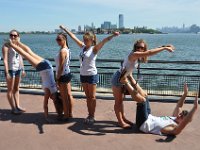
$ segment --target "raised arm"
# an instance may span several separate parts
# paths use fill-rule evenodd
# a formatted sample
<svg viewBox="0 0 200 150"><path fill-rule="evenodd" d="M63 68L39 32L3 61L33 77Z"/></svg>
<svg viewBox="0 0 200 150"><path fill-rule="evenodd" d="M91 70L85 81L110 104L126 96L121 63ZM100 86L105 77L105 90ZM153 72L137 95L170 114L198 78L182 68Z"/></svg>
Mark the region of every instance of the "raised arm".
<svg viewBox="0 0 200 150"><path fill-rule="evenodd" d="M59 26L60 28L61 29L67 33L77 44L81 49L84 45L85 44L74 35L76 34L74 34L66 28L63 26L61 25Z"/></svg>
<svg viewBox="0 0 200 150"><path fill-rule="evenodd" d="M177 104L173 112L173 116L176 117L182 112L182 108L188 93L188 87L186 83L184 85L184 91L181 97L177 103Z"/></svg>
<svg viewBox="0 0 200 150"><path fill-rule="evenodd" d="M147 57L155 55L165 50L167 50L169 52L173 52L175 49L173 45L168 46L162 47L161 47L145 51L146 52L137 52L131 53L133 54L129 56L129 59L134 60L136 60L143 57Z"/></svg>
<svg viewBox="0 0 200 150"><path fill-rule="evenodd" d="M185 127L192 121L194 115L198 108L198 95L197 93L194 101L194 105L190 112L187 114L188 115L184 117L183 121L181 121L181 123L176 126L174 125L170 126L172 125L170 125L162 129L161 132L165 134L172 135L176 135L180 134Z"/></svg>
<svg viewBox="0 0 200 150"><path fill-rule="evenodd" d="M104 45L106 43L109 41L114 37L118 36L119 34L119 32L114 32L112 35L104 39L95 46L93 50L93 51L96 55L99 51Z"/></svg>

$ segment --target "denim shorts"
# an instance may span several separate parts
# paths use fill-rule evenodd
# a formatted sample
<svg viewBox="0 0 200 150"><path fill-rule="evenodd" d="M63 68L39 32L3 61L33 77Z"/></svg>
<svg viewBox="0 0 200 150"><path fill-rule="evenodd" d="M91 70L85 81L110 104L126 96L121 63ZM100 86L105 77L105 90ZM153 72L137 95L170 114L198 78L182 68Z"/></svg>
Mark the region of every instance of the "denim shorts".
<svg viewBox="0 0 200 150"><path fill-rule="evenodd" d="M118 71L115 73L114 74L111 81L112 86L121 87L123 87L123 84L119 82L119 79L121 75L120 71Z"/></svg>
<svg viewBox="0 0 200 150"><path fill-rule="evenodd" d="M21 73L21 69L16 71L10 70L9 69L9 74L11 78L18 77L20 77Z"/></svg>
<svg viewBox="0 0 200 150"><path fill-rule="evenodd" d="M52 67L51 63L47 60L44 60L40 62L36 67L36 71L37 71L39 72L47 69L51 69Z"/></svg>
<svg viewBox="0 0 200 150"><path fill-rule="evenodd" d="M97 84L99 81L99 77L97 73L96 75L86 76L80 75L80 79L81 83L86 83L93 84Z"/></svg>
<svg viewBox="0 0 200 150"><path fill-rule="evenodd" d="M67 73L69 74L62 75L58 80L58 82L63 83L69 83L71 80L73 76L71 73Z"/></svg>

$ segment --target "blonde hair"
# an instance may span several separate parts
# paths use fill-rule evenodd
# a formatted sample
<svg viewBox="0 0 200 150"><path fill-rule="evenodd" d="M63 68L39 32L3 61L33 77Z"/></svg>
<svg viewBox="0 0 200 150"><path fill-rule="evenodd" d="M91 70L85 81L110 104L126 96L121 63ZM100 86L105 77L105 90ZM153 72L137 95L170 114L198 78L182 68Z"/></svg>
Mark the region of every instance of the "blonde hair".
<svg viewBox="0 0 200 150"><path fill-rule="evenodd" d="M144 51L147 51L148 46L145 40L141 39L138 40L134 43L133 50L135 53L137 50L137 45L143 43L144 45ZM142 62L147 63L148 59L148 57L143 57L142 60Z"/></svg>
<svg viewBox="0 0 200 150"><path fill-rule="evenodd" d="M91 32L86 32L83 36L84 39L89 39L93 41L92 45L95 46L97 43L97 39L95 34Z"/></svg>

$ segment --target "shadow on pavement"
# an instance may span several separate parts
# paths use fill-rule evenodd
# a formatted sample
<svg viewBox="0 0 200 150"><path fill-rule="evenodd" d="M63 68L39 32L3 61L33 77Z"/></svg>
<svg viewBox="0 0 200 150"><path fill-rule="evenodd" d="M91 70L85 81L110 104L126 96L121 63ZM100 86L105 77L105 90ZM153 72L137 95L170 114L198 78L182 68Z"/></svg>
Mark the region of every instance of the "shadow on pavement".
<svg viewBox="0 0 200 150"><path fill-rule="evenodd" d="M166 143L172 142L176 137L177 136L166 136L166 138L161 138L156 140L156 142L160 142L161 143L165 142Z"/></svg>
<svg viewBox="0 0 200 150"><path fill-rule="evenodd" d="M132 125L134 126L130 129L122 129L120 126L119 128L117 122L111 121L97 121L92 125L88 125L84 124L84 119L82 118L74 118L70 121L74 123L74 124L67 128L71 130L73 130L72 131L82 135L92 135L99 136L106 135L107 133L124 134L140 133L136 127L136 125Z"/></svg>
<svg viewBox="0 0 200 150"><path fill-rule="evenodd" d="M44 133L43 126L44 124L48 124L44 119L44 114L42 112L38 113L27 113L27 112L20 115L14 115L10 113L12 112L8 109L0 109L0 121L11 121L13 123L31 124L35 124L38 128L39 132L39 134L43 134ZM51 118L55 118L55 121L57 116L56 114L55 114L49 114ZM55 124L58 122L53 123Z"/></svg>

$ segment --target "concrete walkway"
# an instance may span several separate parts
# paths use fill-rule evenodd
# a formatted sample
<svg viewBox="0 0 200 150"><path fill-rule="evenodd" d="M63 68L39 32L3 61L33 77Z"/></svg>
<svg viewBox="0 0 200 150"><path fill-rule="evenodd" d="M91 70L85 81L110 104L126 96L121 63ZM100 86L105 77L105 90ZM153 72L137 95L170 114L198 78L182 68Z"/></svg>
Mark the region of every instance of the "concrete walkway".
<svg viewBox="0 0 200 150"><path fill-rule="evenodd" d="M151 149L158 150L178 149L185 150L200 150L200 113L198 112L191 124L186 127L185 131L175 138L169 137L146 134L139 133L135 127L131 130L124 130L117 126L116 119L113 108L114 100L103 100L97 99L96 122L93 126L87 126L82 123L87 114L86 103L84 99L78 99L75 101L74 112L74 118L68 123L62 123L56 122L53 124L48 124L44 123L42 106L43 102L43 96L37 95L21 94L21 105L27 109L27 112L18 116L11 115L9 106L6 97L6 93L0 93L0 150L53 150L130 150L153 150ZM163 103L151 102L152 112L155 115L170 115L175 105L174 103ZM133 121L135 120L135 109L136 107L135 102L127 101L125 103L125 110L128 118ZM54 112L54 107L52 101L49 101L49 106L50 112ZM193 104L186 104L184 108L190 109ZM51 113L51 118L56 118L56 113Z"/></svg>

